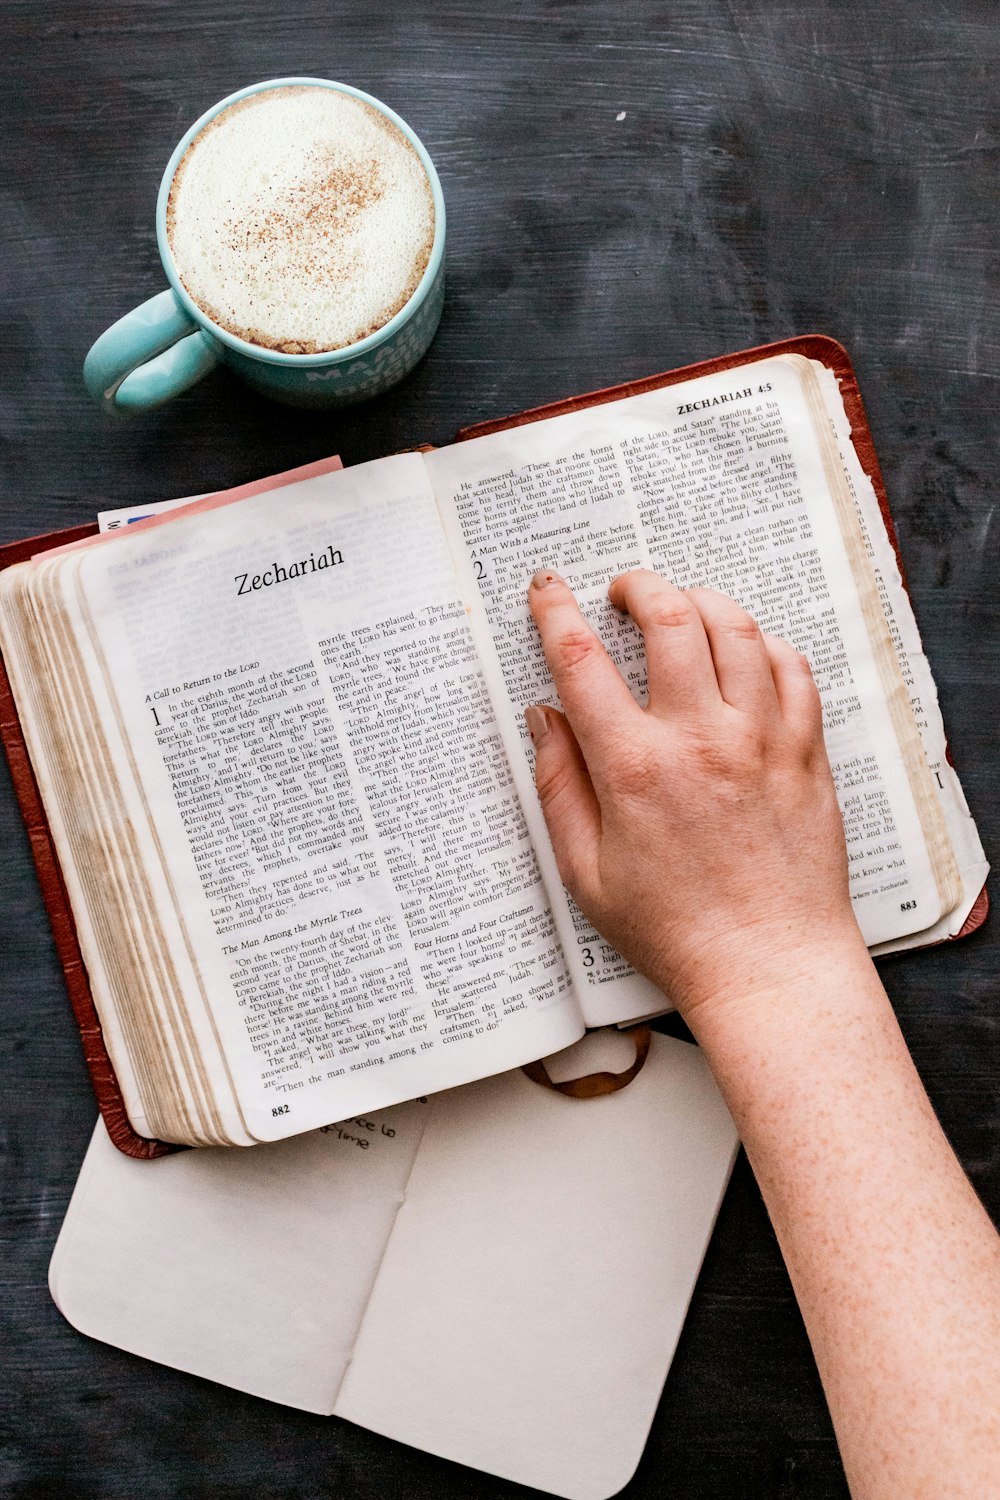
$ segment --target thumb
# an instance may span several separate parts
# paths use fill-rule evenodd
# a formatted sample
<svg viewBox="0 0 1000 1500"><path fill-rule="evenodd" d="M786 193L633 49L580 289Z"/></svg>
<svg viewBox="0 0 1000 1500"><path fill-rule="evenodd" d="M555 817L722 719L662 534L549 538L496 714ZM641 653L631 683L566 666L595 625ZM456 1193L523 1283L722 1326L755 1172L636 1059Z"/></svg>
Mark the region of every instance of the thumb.
<svg viewBox="0 0 1000 1500"><path fill-rule="evenodd" d="M565 716L548 705L531 705L525 711L525 721L535 749L535 772L536 788L562 880L574 896L592 886L596 878L601 823L599 805L579 744Z"/></svg>

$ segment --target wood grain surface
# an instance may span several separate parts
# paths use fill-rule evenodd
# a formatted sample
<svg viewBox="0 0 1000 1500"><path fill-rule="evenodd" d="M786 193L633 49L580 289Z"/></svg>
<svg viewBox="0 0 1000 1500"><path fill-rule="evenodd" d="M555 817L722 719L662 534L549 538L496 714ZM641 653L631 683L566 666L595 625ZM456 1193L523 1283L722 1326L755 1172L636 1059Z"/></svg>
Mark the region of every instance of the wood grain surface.
<svg viewBox="0 0 1000 1500"><path fill-rule="evenodd" d="M424 441L447 442L459 425L794 333L829 332L852 352L882 462L916 606L963 783L989 852L1000 848L997 759L1000 665L998 477L1000 20L977 0L844 1L672 0L510 0L504 5L413 0L406 4L180 0L5 0L0 16L3 48L1 540L75 524L107 506L229 486L338 451L349 464ZM417 129L438 165L449 210L448 291L443 327L426 361L397 391L345 415L300 414L262 400L220 372L161 412L116 422L90 406L79 373L88 345L111 320L161 287L152 220L159 175L177 137L211 102L257 79L294 74L340 78L382 97ZM46 1293L46 1264L96 1114L6 774L2 785L2 1170L0 1212L3 1260L0 1493L12 1500L251 1496L290 1500L511 1500L526 1490L431 1458L342 1423L283 1410L90 1343L63 1323ZM830 1500L847 1494L821 1390L784 1269L749 1170L739 1162L630 1500ZM886 962L882 972L932 1099L972 1178L994 1212L998 1207L997 936L995 922L963 944Z"/></svg>

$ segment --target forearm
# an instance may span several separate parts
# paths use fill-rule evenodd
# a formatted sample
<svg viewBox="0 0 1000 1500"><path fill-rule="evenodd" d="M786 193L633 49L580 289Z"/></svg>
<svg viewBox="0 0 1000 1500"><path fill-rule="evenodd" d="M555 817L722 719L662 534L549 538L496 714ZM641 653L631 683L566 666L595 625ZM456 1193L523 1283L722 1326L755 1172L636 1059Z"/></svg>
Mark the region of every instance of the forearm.
<svg viewBox="0 0 1000 1500"><path fill-rule="evenodd" d="M602 935L672 997L702 1045L732 1110L770 1211L813 1345L856 1500L979 1500L1000 1494L996 1401L1000 1386L1000 1262L997 1239L934 1118L852 914L843 823L824 746L822 704L805 660L786 644L763 636L737 604L707 590L683 591L643 570L615 579L608 597L640 626L647 650L648 702L641 710L556 573L543 569L533 580L528 598L566 716L535 707L527 718L536 753L536 784L563 880Z"/></svg>
<svg viewBox="0 0 1000 1500"><path fill-rule="evenodd" d="M1000 1495L1000 1437L996 1416L1000 1376L1000 1243L937 1123L881 985L859 939L850 937L781 974L772 987L693 1010L691 1021L735 1118L779 1239L817 1360L855 1500Z"/></svg>

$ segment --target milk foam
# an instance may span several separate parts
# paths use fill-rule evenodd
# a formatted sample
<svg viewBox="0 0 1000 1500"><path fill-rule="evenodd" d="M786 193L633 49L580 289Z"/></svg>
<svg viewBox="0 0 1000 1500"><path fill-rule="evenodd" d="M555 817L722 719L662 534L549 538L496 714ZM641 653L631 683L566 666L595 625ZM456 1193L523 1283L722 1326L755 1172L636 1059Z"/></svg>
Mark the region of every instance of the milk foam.
<svg viewBox="0 0 1000 1500"><path fill-rule="evenodd" d="M221 327L257 345L295 354L334 350L354 343L383 326L410 299L428 263L434 234L434 207L430 182L415 149L394 124L370 105L338 91L308 84L267 89L226 108L201 131L185 152L171 185L167 213L167 236L179 278L194 301Z"/></svg>

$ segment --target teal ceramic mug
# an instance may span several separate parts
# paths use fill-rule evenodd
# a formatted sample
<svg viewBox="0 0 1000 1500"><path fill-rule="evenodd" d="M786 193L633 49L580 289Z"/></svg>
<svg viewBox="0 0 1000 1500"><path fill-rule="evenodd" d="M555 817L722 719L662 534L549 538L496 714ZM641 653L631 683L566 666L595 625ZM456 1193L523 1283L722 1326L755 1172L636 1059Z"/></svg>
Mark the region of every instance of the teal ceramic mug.
<svg viewBox="0 0 1000 1500"><path fill-rule="evenodd" d="M409 373L425 353L440 322L444 292L445 207L439 179L431 159L417 136L397 114L372 96L350 86L319 79L295 77L264 81L227 96L195 122L177 145L164 172L157 201L156 230L160 257L170 286L116 322L95 343L86 357L83 380L96 401L116 411L144 411L161 405L192 386L218 364L226 366L257 391L288 404L307 407L327 407L352 404L385 391ZM429 263L408 301L386 324L357 342L336 350L294 355L252 344L216 324L189 295L177 274L167 237L167 205L174 174L190 143L218 113L236 102L263 90L293 85L338 90L375 108L399 129L418 154L432 189L435 224Z"/></svg>

